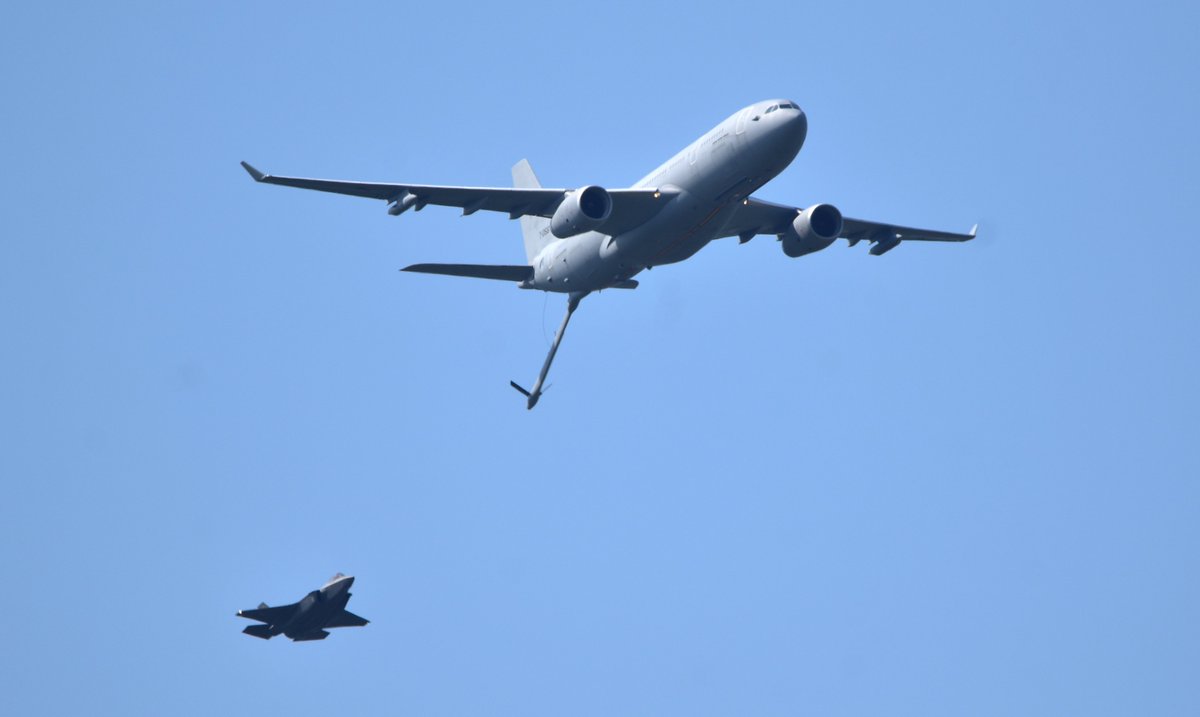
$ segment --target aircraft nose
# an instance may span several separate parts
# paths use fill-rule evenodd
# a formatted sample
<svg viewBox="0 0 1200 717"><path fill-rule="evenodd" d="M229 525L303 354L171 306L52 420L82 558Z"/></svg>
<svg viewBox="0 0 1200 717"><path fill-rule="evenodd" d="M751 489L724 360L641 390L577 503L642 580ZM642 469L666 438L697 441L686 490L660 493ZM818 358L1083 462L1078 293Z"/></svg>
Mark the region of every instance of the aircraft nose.
<svg viewBox="0 0 1200 717"><path fill-rule="evenodd" d="M798 110L788 121L788 127L796 142L797 146L803 145L807 132L807 117L803 110Z"/></svg>

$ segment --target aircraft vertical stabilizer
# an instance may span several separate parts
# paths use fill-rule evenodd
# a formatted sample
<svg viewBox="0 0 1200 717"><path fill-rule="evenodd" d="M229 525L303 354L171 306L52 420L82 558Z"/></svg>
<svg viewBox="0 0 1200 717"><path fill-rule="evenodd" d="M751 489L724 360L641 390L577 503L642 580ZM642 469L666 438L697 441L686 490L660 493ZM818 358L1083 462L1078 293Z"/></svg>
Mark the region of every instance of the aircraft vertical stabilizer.
<svg viewBox="0 0 1200 717"><path fill-rule="evenodd" d="M550 219L536 216L522 215L520 220L528 262L532 265L536 257L547 244L556 238L546 230L550 224ZM541 184L527 159L523 159L512 167L513 183L514 188L532 189L541 188Z"/></svg>

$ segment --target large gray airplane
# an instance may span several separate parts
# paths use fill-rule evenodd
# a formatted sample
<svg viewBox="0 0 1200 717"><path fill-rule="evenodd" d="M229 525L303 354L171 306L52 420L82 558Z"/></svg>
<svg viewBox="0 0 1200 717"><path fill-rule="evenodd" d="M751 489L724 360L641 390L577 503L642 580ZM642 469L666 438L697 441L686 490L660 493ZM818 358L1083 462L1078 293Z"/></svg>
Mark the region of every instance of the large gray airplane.
<svg viewBox="0 0 1200 717"><path fill-rule="evenodd" d="M471 187L341 181L266 175L243 161L242 166L258 182L386 200L390 216L432 204L461 208L464 216L483 210L507 213L511 219L521 219L527 265L417 264L405 267L405 271L510 281L519 287L568 294L567 310L532 390L509 383L527 398L527 408L533 409L543 392L543 385L573 312L587 294L609 288L634 289L639 284L633 277L645 269L686 260L715 238L737 237L742 244L759 235L776 235L786 256L795 258L824 249L842 237L852 246L866 239L872 255L880 256L906 241L962 242L975 238L976 228L964 234L928 230L844 217L835 205L823 203L804 208L767 202L750 196L793 162L807 135L807 116L794 101L768 100L740 109L631 187L613 190L590 184L576 189L542 187L526 159L512 167L514 188Z"/></svg>
<svg viewBox="0 0 1200 717"><path fill-rule="evenodd" d="M269 608L265 602L255 609L238 611L237 616L265 623L246 627L242 632L266 640L282 633L294 641L324 640L329 634L326 629L340 627L365 626L369 621L346 610L346 605L351 596L349 590L355 578L338 573L319 589L311 592L297 603Z"/></svg>

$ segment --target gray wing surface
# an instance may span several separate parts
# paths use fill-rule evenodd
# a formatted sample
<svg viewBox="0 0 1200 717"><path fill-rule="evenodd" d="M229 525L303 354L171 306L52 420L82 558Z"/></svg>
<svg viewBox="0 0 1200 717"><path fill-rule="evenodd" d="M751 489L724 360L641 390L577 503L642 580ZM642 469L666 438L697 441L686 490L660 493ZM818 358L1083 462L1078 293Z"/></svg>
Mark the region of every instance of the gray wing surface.
<svg viewBox="0 0 1200 717"><path fill-rule="evenodd" d="M751 197L740 205L721 233L721 237L740 236L744 241L758 234L782 234L802 209L797 207L768 202ZM872 241L886 240L960 242L975 238L976 227L967 233L957 233L907 227L899 225L844 217L842 233L838 237L850 240L851 245L865 239Z"/></svg>
<svg viewBox="0 0 1200 717"><path fill-rule="evenodd" d="M505 213L514 219L521 216L551 217L564 198L574 190L550 188L477 187L364 182L277 176L263 173L243 161L242 165L256 182L390 201L400 201L410 195L416 198L418 208L427 204L462 208L464 215L483 210ZM614 235L628 231L650 220L676 195L672 192L645 188L608 190L612 203L612 213L603 228L604 233Z"/></svg>
<svg viewBox="0 0 1200 717"><path fill-rule="evenodd" d="M323 626L326 628L361 626L367 625L370 621L344 609L333 617Z"/></svg>

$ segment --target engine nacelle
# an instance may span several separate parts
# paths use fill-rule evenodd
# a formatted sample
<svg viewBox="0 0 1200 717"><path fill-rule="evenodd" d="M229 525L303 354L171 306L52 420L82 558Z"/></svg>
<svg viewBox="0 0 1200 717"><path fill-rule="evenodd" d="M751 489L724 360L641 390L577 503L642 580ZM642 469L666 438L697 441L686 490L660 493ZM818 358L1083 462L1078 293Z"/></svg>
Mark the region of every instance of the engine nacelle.
<svg viewBox="0 0 1200 717"><path fill-rule="evenodd" d="M822 250L830 246L841 233L843 226L843 219L839 210L831 204L818 204L805 209L798 215L785 233L780 235L783 251L788 256L794 258Z"/></svg>
<svg viewBox="0 0 1200 717"><path fill-rule="evenodd" d="M562 239L577 235L600 228L612 213L612 199L604 188L592 185L583 187L567 195L554 213L550 223L551 233L556 237Z"/></svg>

